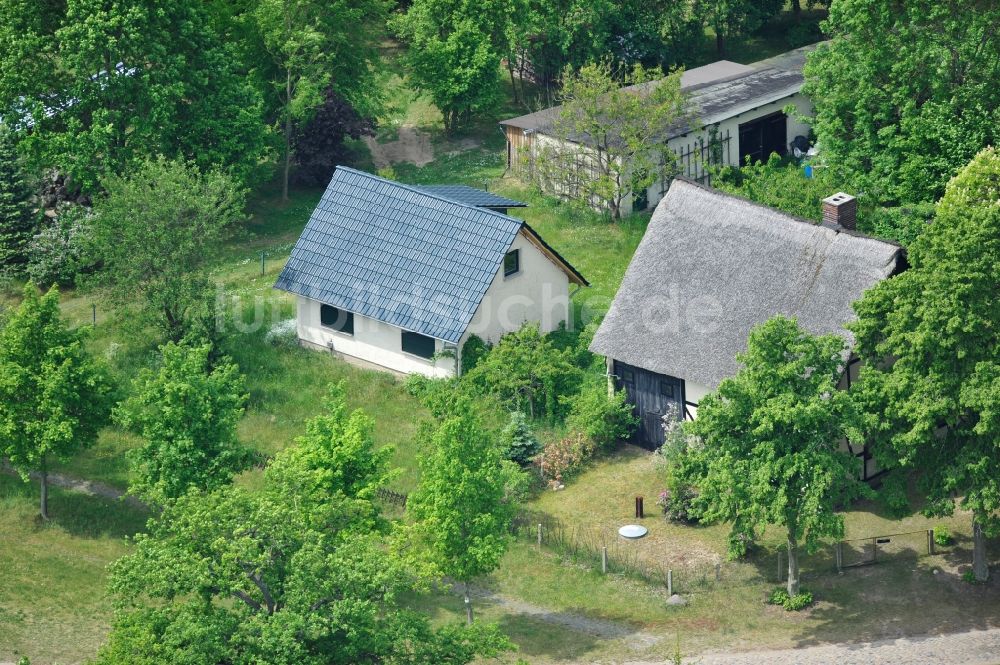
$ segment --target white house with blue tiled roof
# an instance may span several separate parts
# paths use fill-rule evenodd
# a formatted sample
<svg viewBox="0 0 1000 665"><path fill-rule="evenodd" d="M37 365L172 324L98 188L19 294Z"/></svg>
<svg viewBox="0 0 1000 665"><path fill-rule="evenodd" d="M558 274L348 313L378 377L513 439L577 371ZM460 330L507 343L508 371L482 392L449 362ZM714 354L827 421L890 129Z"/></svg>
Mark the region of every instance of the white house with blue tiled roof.
<svg viewBox="0 0 1000 665"><path fill-rule="evenodd" d="M274 287L297 296L297 333L301 344L330 352L351 361L404 374L416 373L439 377L456 375L461 369L461 349L472 334L491 342L529 322L537 323L542 332L553 331L570 318L570 286L586 286L588 281L524 222L497 211L524 205L480 190L461 187L424 188L408 186L345 167L338 167Z"/></svg>

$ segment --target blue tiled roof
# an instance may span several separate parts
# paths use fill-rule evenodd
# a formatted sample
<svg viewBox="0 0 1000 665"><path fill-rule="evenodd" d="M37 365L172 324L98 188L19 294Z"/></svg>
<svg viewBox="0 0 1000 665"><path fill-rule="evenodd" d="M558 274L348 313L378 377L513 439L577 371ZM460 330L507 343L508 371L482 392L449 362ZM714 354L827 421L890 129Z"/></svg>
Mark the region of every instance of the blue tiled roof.
<svg viewBox="0 0 1000 665"><path fill-rule="evenodd" d="M476 207L497 208L503 208L526 207L527 204L483 190L463 185L420 185L415 188L437 196Z"/></svg>
<svg viewBox="0 0 1000 665"><path fill-rule="evenodd" d="M506 215L465 204L342 166L337 168L274 287L396 326L450 342L459 341L498 270L504 256L523 223Z"/></svg>

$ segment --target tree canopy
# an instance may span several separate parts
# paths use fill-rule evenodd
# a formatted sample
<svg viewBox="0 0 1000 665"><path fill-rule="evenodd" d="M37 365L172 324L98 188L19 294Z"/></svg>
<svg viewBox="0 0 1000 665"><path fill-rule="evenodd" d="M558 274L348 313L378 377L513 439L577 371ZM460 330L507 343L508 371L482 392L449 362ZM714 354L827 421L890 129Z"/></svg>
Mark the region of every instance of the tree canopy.
<svg viewBox="0 0 1000 665"><path fill-rule="evenodd" d="M409 46L405 58L412 81L418 89L427 93L442 112L445 129L450 132L469 119L472 113L491 109L499 100L499 68L507 33L493 23L510 16L508 9L514 5L506 0L492 0L486 5L468 0L414 0L406 12L393 20L393 29Z"/></svg>
<svg viewBox="0 0 1000 665"><path fill-rule="evenodd" d="M1000 50L1000 7L993 3L969 3L962 0L897 2L893 0L840 0L831 4L829 17L824 26L831 41L821 45L808 59L804 92L815 104L814 128L828 163L843 174L857 191L865 191L881 202L933 201L940 197L948 180L983 147L996 144L1000 136L1000 60L995 56Z"/></svg>
<svg viewBox="0 0 1000 665"><path fill-rule="evenodd" d="M746 352L738 357L744 367L733 377L723 380L716 391L700 400L697 419L684 423L684 432L695 437L697 443L688 449L684 469L698 489L697 503L703 519L727 521L733 525L734 535L754 536L767 525L783 526L787 532L788 568L788 594L799 594L798 550L800 542L812 550L825 537L843 537L843 517L835 512L837 507L866 494L868 489L859 479L859 460L842 447L844 439L858 440L857 418L848 392L836 389L845 364L845 341L837 335L813 336L803 331L794 320L778 316L751 330Z"/></svg>
<svg viewBox="0 0 1000 665"><path fill-rule="evenodd" d="M180 0L163 4L134 0L72 0L38 3L4 0L3 7L10 15L13 30L0 29L0 42L21 58L0 57L0 117L17 119L30 112L31 131L24 136L25 148L39 166L55 166L73 176L75 185L94 193L102 176L119 171L157 153L193 161L205 169L223 169L245 184L255 179L268 146L260 93L238 72L238 59L213 28L205 3L200 0ZM30 77L19 71L27 61Z"/></svg>
<svg viewBox="0 0 1000 665"><path fill-rule="evenodd" d="M546 188L590 205L595 204L607 209L616 221L630 208L630 197L645 195L647 188L671 175L675 168L675 155L666 146L665 137L672 126L683 120L687 111L680 88L681 72L677 71L664 78L658 70L648 70L638 65L621 80L615 76L610 61L584 66L577 75L567 70L563 82L562 103L552 134L557 140L540 145L534 158L535 176L546 184Z"/></svg>
<svg viewBox="0 0 1000 665"><path fill-rule="evenodd" d="M259 0L248 15L257 29L252 33L260 38L262 47L273 59L272 92L278 100L276 117L284 142L283 198L287 199L292 155L292 143L295 125L309 120L317 107L323 103L325 90L331 88L345 99L364 117L372 117L381 105L374 67L379 58L377 48L388 13L389 3L383 0Z"/></svg>
<svg viewBox="0 0 1000 665"><path fill-rule="evenodd" d="M28 259L28 249L37 225L37 216L31 203L32 192L27 176L17 152L13 133L6 125L0 124L0 274L15 274L23 273Z"/></svg>
<svg viewBox="0 0 1000 665"><path fill-rule="evenodd" d="M144 443L127 453L132 468L130 491L148 501L159 504L176 499L192 489L212 490L230 482L233 476L247 466L250 451L239 443L235 432L247 399L243 378L236 365L224 359L211 362L211 345L188 346L169 343L160 348L161 364L157 370L143 369L133 383L132 394L115 409L115 420L122 427L133 430L144 439Z"/></svg>
<svg viewBox="0 0 1000 665"><path fill-rule="evenodd" d="M852 327L857 337L857 353L867 362L861 373L859 398L878 462L889 468L918 471L919 485L928 498L927 513L948 515L957 503L973 513L975 538L974 567L977 578L987 578L983 531L1000 532L1000 422L998 418L1000 363L1000 302L997 298L1000 270L1000 157L993 147L978 154L949 184L937 208L935 220L909 249L909 270L870 289L855 307L859 318Z"/></svg>
<svg viewBox="0 0 1000 665"><path fill-rule="evenodd" d="M214 285L204 269L215 256L229 228L243 218L244 192L231 178L218 171L203 172L193 164L161 158L145 161L129 174L109 176L103 182L108 194L95 204L96 216L93 223L94 255L102 261L102 269L96 276L96 283L106 288L108 299L121 313L131 315L133 323L154 325L172 341L179 341L191 332L210 337L214 323Z"/></svg>
<svg viewBox="0 0 1000 665"><path fill-rule="evenodd" d="M388 555L388 542L368 518L377 511L368 491L385 470L383 461L363 441L366 416L356 413L346 418L342 393L334 391L328 404L329 413L311 422L307 435L277 456L265 473L263 486L253 492L230 484L208 493L192 492L183 496L150 521L148 532L137 536L134 549L111 567L110 588L119 606L110 637L96 661L102 665L173 662L294 665L468 663L479 657L493 657L511 646L493 625L481 624L468 628L454 624L432 627L428 619L401 606L400 596L425 586L399 559ZM365 481L352 477L359 468Z"/></svg>
<svg viewBox="0 0 1000 665"><path fill-rule="evenodd" d="M48 518L47 491L48 464L52 459L65 461L78 451L95 443L100 429L107 422L110 410L111 385L105 373L90 357L84 348L82 333L70 329L60 316L58 291L54 286L42 297L30 282L24 289L22 301L0 329L0 452L26 481L31 471L39 471L41 486L40 513L43 518Z"/></svg>
<svg viewBox="0 0 1000 665"><path fill-rule="evenodd" d="M510 525L515 507L506 497L505 485L507 479L500 447L472 414L472 405L465 403L457 406L422 443L423 453L420 458L421 479L418 489L409 498L407 509L414 521L412 533L422 552L440 574L463 583L468 623L473 620L469 583L475 578L495 570L506 550Z"/></svg>

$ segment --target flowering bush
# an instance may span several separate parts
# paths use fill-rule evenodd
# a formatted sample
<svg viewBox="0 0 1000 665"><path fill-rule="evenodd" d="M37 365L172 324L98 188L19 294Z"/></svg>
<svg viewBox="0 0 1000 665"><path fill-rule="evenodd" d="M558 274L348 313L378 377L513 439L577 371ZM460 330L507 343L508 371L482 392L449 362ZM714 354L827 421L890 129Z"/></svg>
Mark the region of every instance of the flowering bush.
<svg viewBox="0 0 1000 665"><path fill-rule="evenodd" d="M571 474L578 469L595 453L596 445L582 433L575 432L559 440L546 445L538 459L539 466L543 477L547 480L560 483Z"/></svg>
<svg viewBox="0 0 1000 665"><path fill-rule="evenodd" d="M691 486L681 482L673 482L671 486L660 493L656 504L661 507L666 519L674 522L689 523L698 522L698 516L692 505L697 494Z"/></svg>
<svg viewBox="0 0 1000 665"><path fill-rule="evenodd" d="M84 206L68 205L60 207L58 216L44 224L29 245L27 273L36 284L72 284L78 274L92 268L96 261L88 256L88 246L92 232L92 213Z"/></svg>

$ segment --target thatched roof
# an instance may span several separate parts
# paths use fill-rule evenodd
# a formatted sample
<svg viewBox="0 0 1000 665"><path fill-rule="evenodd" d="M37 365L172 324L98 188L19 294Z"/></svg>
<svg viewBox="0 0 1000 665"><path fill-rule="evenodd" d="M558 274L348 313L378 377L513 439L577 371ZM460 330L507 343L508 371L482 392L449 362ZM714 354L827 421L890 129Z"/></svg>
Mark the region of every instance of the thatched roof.
<svg viewBox="0 0 1000 665"><path fill-rule="evenodd" d="M829 228L678 178L657 206L646 233L629 266L621 286L590 347L592 351L652 371L681 378L714 389L720 381L738 371L737 354L744 351L751 328L778 314L795 317L810 333L836 333L853 342L843 325L853 319L852 304L864 291L894 272L902 250L899 246L851 232Z"/></svg>

